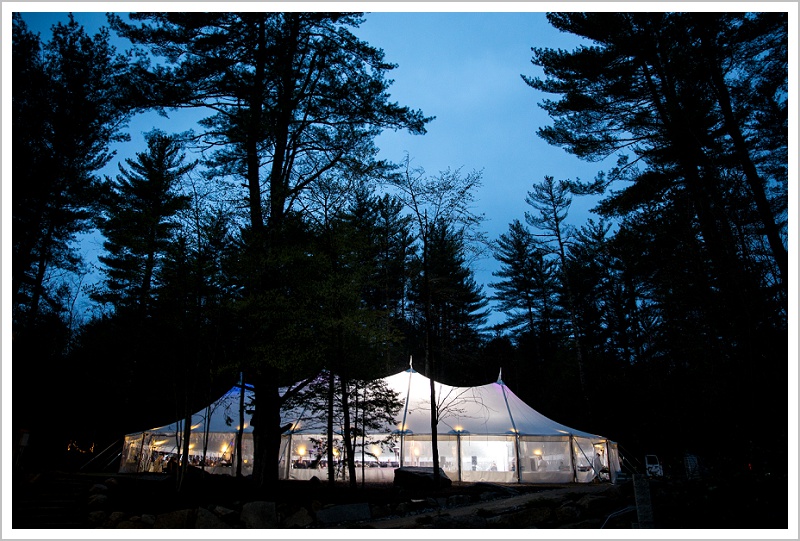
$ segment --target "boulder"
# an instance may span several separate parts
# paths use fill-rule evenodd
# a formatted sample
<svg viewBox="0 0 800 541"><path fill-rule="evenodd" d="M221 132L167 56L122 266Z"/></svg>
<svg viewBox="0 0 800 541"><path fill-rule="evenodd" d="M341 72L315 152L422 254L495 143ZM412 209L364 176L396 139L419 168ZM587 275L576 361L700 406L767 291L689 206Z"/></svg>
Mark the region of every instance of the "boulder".
<svg viewBox="0 0 800 541"><path fill-rule="evenodd" d="M210 509L216 516L222 519L230 522L237 513L235 510L227 508L222 506L217 505Z"/></svg>
<svg viewBox="0 0 800 541"><path fill-rule="evenodd" d="M102 525L107 521L108 517L108 512L103 510L97 510L88 513L88 520L89 524L99 528Z"/></svg>
<svg viewBox="0 0 800 541"><path fill-rule="evenodd" d="M98 483L93 485L92 485L89 490L90 495L91 494L105 494L109 491L108 487L104 484Z"/></svg>
<svg viewBox="0 0 800 541"><path fill-rule="evenodd" d="M116 511L111 513L105 521L103 525L104 528L115 528L118 523L123 520L127 516L125 512Z"/></svg>
<svg viewBox="0 0 800 541"><path fill-rule="evenodd" d="M306 508L302 507L301 508L285 519L283 526L286 528L305 528L311 526L315 522L313 518Z"/></svg>
<svg viewBox="0 0 800 541"><path fill-rule="evenodd" d="M152 528L159 529L184 529L191 528L194 522L196 511L192 509L185 509L158 515L157 516Z"/></svg>
<svg viewBox="0 0 800 541"><path fill-rule="evenodd" d="M212 512L204 508L199 508L197 511L197 515L195 521L195 529L224 529L232 527Z"/></svg>
<svg viewBox="0 0 800 541"><path fill-rule="evenodd" d="M246 528L255 529L268 529L275 528L277 524L277 516L276 507L274 502L260 501L252 501L243 505L240 517Z"/></svg>
<svg viewBox="0 0 800 541"><path fill-rule="evenodd" d="M89 509L94 510L105 508L109 503L109 496L105 494L93 494L88 497L87 505Z"/></svg>
<svg viewBox="0 0 800 541"><path fill-rule="evenodd" d="M395 469L394 482L394 486L399 488L414 489L434 489L434 473L432 467L403 467ZM451 486L452 482L443 470L439 467L439 475L440 487L447 487Z"/></svg>
<svg viewBox="0 0 800 541"><path fill-rule="evenodd" d="M370 512L373 519L378 519L385 518L393 514L393 510L391 504L370 504Z"/></svg>

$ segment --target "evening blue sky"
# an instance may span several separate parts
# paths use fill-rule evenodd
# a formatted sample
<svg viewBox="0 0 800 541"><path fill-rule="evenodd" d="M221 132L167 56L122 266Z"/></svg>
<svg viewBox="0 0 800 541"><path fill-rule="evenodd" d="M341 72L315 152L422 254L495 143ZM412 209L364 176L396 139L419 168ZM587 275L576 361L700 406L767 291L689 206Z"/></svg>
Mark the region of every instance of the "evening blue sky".
<svg viewBox="0 0 800 541"><path fill-rule="evenodd" d="M542 12L365 12L365 20L354 33L372 45L384 50L387 61L398 65L387 74L394 82L390 89L392 100L435 117L423 136L387 131L377 139L381 157L399 163L408 153L413 166L422 168L432 176L443 170L461 168L464 175L474 170L483 171L482 186L476 193L475 212L486 215L483 228L488 239L493 240L506 231L513 219L524 220L526 193L547 174L559 178L592 179L602 166L583 162L561 149L549 146L536 135L536 129L548 123L548 117L536 104L546 97L527 86L520 75L540 75L539 69L531 64L531 47L553 47L572 48L580 42L576 37L559 32L550 26ZM174 132L190 128L196 113L181 111L170 113L169 121L152 114L140 115L130 123L131 142L116 145L117 154L107 168L109 174L115 174L118 162L144 148L143 133L155 127ZM22 9L26 23L46 41L55 22L65 20L67 12L30 12ZM487 285L496 279L490 274L498 268L489 252L473 264L476 279L488 296L494 292ZM106 22L104 13L81 13L76 10L75 17L91 35ZM573 224L580 225L585 222L590 201L575 200L571 214ZM490 320L495 323L503 319L496 314ZM99 245L89 246L90 252L99 249Z"/></svg>
<svg viewBox="0 0 800 541"><path fill-rule="evenodd" d="M550 26L545 17L546 9L609 9L614 6L629 9L667 9L682 8L718 10L723 6L714 3L596 4L518 3L435 3L385 4L381 3L311 4L316 9L365 10L365 20L355 33L373 46L384 49L386 60L399 66L387 74L394 82L390 89L392 100L436 117L428 126L425 136L389 131L377 138L381 158L400 163L407 152L414 166L423 168L430 176L442 170L462 168L462 174L481 169L483 186L476 193L475 211L484 215L483 231L491 242L507 231L511 220L524 220L527 192L547 175L560 179L592 180L600 170L607 170L615 159L600 163L587 163L557 147L550 146L537 136L537 130L551 121L538 104L549 97L528 87L520 77L541 75L540 69L531 63L533 46L572 49L582 42L575 36L562 33ZM94 12L98 7L140 9L142 5L117 3L18 3L27 23L48 41L52 23L64 19L71 8L79 20L91 34L107 22L104 13ZM116 175L118 162L145 148L143 134L155 127L174 133L190 128L198 113L184 110L170 113L169 121L151 113L135 117L130 124L131 142L116 145L117 155L105 170ZM497 279L491 274L500 267L488 251L484 257L472 263L475 278L489 297L495 292L488 285ZM596 200L574 198L568 222L578 227L598 217L589 212ZM87 248L92 254L102 249L96 236ZM181 9L188 4L159 4L159 9ZM65 6L62 12L42 12L42 7ZM489 323L499 323L504 317L494 313ZM238 4L225 4L226 9L234 9ZM253 4L243 4L244 9L252 9Z"/></svg>

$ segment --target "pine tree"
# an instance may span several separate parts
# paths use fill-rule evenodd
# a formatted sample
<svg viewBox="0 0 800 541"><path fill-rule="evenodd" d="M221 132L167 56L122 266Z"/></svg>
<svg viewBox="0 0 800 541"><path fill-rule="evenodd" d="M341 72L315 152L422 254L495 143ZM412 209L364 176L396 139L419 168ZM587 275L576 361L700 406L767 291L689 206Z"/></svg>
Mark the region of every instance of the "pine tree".
<svg viewBox="0 0 800 541"><path fill-rule="evenodd" d="M286 329L282 322L261 317L265 314L278 313L304 304L285 297L287 291L298 292L294 278L287 276L283 259L295 249L288 244L302 219L302 209L292 208L307 189L333 171L370 169L375 163L374 137L384 129L407 129L413 133L424 133L426 117L389 101L387 71L395 67L385 62L383 52L356 38L347 28L360 24L359 14L342 13L260 12L256 13L144 13L131 15L132 20L152 23L139 26L126 24L113 17L112 26L135 43L145 44L168 61L163 67L140 66L141 84L147 103L153 106L211 107L216 113L202 123L207 129L197 141L214 149L213 164L218 172L243 178L247 193L238 198L247 205L249 226L243 257L252 259L240 285L245 293L241 306L242 330L252 345L247 368L257 394L257 421L253 423L255 452L254 479L261 485L277 480L271 466L280 449L280 404L279 383L288 359L260 338L276 337L280 342L279 329ZM291 365L302 363L305 355L299 352Z"/></svg>
<svg viewBox="0 0 800 541"><path fill-rule="evenodd" d="M177 224L174 220L177 212L188 207L189 198L178 193L180 179L195 167L194 163L185 164L179 144L171 137L159 132L152 132L147 137L148 150L137 154L136 160L126 159L129 170L120 164L120 174L113 180L109 179L109 189L103 201L104 216L99 228L106 238L104 246L109 255L98 256L106 276L103 288L93 294L94 299L103 303L109 303L118 311L132 310L143 316L149 315L155 296L155 287L163 258L172 239L171 235Z"/></svg>
<svg viewBox="0 0 800 541"><path fill-rule="evenodd" d="M504 327L515 333L537 333L544 334L550 332L556 310L557 296L557 287L554 262L546 257L547 253L538 245L532 232L518 220L514 220L509 226L509 231L499 236L494 256L501 266L500 270L493 272L493 276L501 278L501 281L489 284L496 292L492 299L499 302L498 309L508 315L508 320Z"/></svg>
<svg viewBox="0 0 800 541"><path fill-rule="evenodd" d="M42 308L57 312L64 310L58 292L63 283L49 281L57 269L70 273L80 270L81 259L74 242L79 235L91 229L99 183L95 173L111 159L109 143L128 139L121 130L129 117L130 109L120 88L127 74L127 64L116 55L106 28L91 38L71 15L67 24L58 23L53 27L51 40L43 45L28 29L20 13L15 13L13 23L13 164L13 281L15 313L20 310L34 321Z"/></svg>

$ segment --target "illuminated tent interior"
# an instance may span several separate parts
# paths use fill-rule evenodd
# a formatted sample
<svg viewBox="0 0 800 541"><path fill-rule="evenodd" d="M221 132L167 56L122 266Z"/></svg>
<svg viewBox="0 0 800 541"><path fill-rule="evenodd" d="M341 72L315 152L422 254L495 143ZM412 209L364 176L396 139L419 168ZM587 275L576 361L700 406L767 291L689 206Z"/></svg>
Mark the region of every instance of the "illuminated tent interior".
<svg viewBox="0 0 800 541"><path fill-rule="evenodd" d="M236 437L239 426L241 388L237 384L217 400L192 416L191 435L189 442L190 463L199 467L205 456L205 470L214 473L233 474L236 457ZM183 446L184 420L179 420L168 425L126 435L124 439L120 468L120 473L147 472L160 472L167 471L167 463L172 457L180 455ZM253 390L246 387L244 401L243 459L242 474L248 475L252 473L253 443L250 422L251 416L246 410L253 397Z"/></svg>
<svg viewBox="0 0 800 541"><path fill-rule="evenodd" d="M450 479L467 482L586 483L600 476L613 482L620 469L617 444L603 436L573 429L547 418L523 402L498 378L497 382L475 387L452 387L435 381L436 398L439 420L437 428L440 465ZM370 440L389 439L381 444L356 442L357 476L359 480L392 482L397 466L433 466L430 423L430 380L411 368L382 379L388 387L398 393L403 405L394 424L370 435ZM282 411L282 423L292 427L283 434L278 466L280 478L299 479L326 478L325 418L301 406ZM233 473L241 389L237 385L218 400L193 416L190 455L202 460L205 445L208 469L213 473ZM180 421L166 426L125 436L120 472L159 471L156 462L161 455L179 453L184 424ZM249 414L245 413L242 452L244 476L252 473L252 431ZM341 427L336 425L334 449L338 475L346 477L347 471L342 462ZM246 388L245 405L250 405L252 390Z"/></svg>
<svg viewBox="0 0 800 541"><path fill-rule="evenodd" d="M436 399L439 418L437 429L440 466L452 480L471 482L485 481L494 482L552 483L591 482L598 474L614 482L620 469L617 443L605 437L573 429L552 420L539 413L516 396L499 378L497 382L475 387L454 387L435 382ZM369 467L356 470L359 477L363 474L366 480L393 481L393 469L398 465L432 467L432 453L430 419L430 380L412 369L383 378L387 386L398 393L403 403L395 426L386 427L386 433L394 436L392 445L370 445ZM321 477L326 473L297 467L297 463L314 463L315 442L323 438L318 419L284 416L294 427L285 433L282 447L280 468L282 478L307 479L314 475Z"/></svg>

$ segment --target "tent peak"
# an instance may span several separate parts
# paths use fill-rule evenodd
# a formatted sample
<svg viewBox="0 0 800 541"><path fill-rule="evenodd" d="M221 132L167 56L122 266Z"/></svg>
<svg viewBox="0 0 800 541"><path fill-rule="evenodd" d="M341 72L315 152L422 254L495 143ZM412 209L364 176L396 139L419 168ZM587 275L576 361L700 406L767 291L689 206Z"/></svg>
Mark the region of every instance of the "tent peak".
<svg viewBox="0 0 800 541"><path fill-rule="evenodd" d="M497 383L502 385L504 384L502 380L502 368L500 368L499 374L498 376Z"/></svg>

